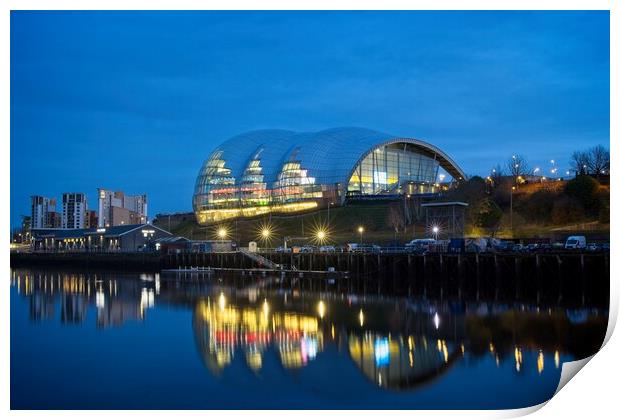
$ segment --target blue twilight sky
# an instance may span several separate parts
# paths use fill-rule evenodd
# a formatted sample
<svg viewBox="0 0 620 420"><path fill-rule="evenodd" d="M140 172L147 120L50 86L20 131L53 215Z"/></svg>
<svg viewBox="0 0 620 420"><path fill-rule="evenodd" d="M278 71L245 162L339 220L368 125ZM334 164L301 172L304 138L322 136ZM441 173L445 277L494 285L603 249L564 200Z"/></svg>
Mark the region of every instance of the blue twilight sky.
<svg viewBox="0 0 620 420"><path fill-rule="evenodd" d="M64 191L87 192L91 209L96 207L96 187L149 194L149 213L190 210L193 185L201 164L215 145L230 137L250 129L271 128L311 131L340 126L362 126L398 135L420 138L437 145L454 158L468 174L488 174L491 167L518 152L526 156L532 165L548 170L554 158L565 171L571 151L609 142L609 12L57 12L11 12L11 226L19 224L20 214L29 214L29 195L38 194L60 198Z"/></svg>

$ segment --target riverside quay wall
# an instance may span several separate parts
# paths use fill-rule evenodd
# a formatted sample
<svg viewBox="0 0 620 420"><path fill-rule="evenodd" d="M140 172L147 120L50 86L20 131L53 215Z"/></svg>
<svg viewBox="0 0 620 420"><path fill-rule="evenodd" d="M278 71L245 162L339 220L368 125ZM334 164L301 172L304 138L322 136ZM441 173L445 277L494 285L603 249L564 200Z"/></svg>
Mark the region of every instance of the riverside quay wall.
<svg viewBox="0 0 620 420"><path fill-rule="evenodd" d="M11 253L11 267L32 267L36 266L67 267L78 269L157 271L164 269L181 269L193 267L210 267L216 275L229 270L239 276L272 275L279 272L283 276L303 278L302 282L314 282L312 287L325 290L335 283L343 284L343 292L347 291L347 286L363 293L403 295L419 295L443 298L456 297L460 298L559 303L582 305L586 304L604 307L608 306L610 274L608 253L565 252L533 254L514 254L474 253L452 254L437 253L422 255L399 253L260 253L262 257L278 265L278 269L269 269L257 259L240 252L221 252L217 253L181 253L177 254L125 253L104 254L88 253L61 253L55 254ZM321 276L312 275L320 271L328 272ZM330 276L332 270L339 275Z"/></svg>

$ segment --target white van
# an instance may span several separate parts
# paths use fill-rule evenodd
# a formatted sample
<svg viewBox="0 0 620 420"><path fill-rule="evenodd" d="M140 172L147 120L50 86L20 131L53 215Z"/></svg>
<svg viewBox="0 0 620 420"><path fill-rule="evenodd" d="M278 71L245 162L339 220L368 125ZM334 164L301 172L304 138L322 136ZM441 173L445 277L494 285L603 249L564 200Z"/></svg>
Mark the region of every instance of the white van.
<svg viewBox="0 0 620 420"><path fill-rule="evenodd" d="M565 249L582 249L586 247L586 240L585 236L569 236L566 241L565 245Z"/></svg>

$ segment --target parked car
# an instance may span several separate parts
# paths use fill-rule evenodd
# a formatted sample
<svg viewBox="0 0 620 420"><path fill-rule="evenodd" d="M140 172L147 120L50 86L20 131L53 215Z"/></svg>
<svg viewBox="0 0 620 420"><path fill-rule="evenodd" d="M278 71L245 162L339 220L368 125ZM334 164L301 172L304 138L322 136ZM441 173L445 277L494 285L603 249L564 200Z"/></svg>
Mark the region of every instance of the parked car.
<svg viewBox="0 0 620 420"><path fill-rule="evenodd" d="M435 244L437 240L430 238L424 239L415 239L406 244L405 243L405 248L411 251L416 252L421 252L428 251L430 246Z"/></svg>
<svg viewBox="0 0 620 420"><path fill-rule="evenodd" d="M324 245L319 247L319 252L335 252L336 250L335 246L331 245Z"/></svg>
<svg viewBox="0 0 620 420"><path fill-rule="evenodd" d="M317 252L318 250L318 248L317 247L313 245L308 244L306 245L305 245L300 248L300 252L304 253L308 253Z"/></svg>
<svg viewBox="0 0 620 420"><path fill-rule="evenodd" d="M586 240L585 236L569 236L566 241L565 245L565 249L582 249L586 248Z"/></svg>
<svg viewBox="0 0 620 420"><path fill-rule="evenodd" d="M357 244L357 247L352 251L355 252L379 252L381 251L381 247L377 245L373 244Z"/></svg>
<svg viewBox="0 0 620 420"><path fill-rule="evenodd" d="M537 249L538 252L547 252L551 251L554 248L552 244L540 244Z"/></svg>
<svg viewBox="0 0 620 420"><path fill-rule="evenodd" d="M494 249L497 251L509 252L513 250L515 245L514 243L515 242L502 240L495 243L494 244Z"/></svg>
<svg viewBox="0 0 620 420"><path fill-rule="evenodd" d="M525 249L526 251L531 252L537 251L540 247L540 244L536 243L531 243L527 245L526 244Z"/></svg>
<svg viewBox="0 0 620 420"><path fill-rule="evenodd" d="M348 252L353 252L358 248L358 244L356 243L347 243L345 247L345 251Z"/></svg>

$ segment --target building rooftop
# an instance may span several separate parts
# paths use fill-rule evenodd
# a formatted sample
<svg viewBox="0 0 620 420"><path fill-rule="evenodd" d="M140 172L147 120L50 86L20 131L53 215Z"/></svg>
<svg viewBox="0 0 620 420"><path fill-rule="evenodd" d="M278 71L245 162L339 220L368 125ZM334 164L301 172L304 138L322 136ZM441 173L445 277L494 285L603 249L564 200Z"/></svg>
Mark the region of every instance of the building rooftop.
<svg viewBox="0 0 620 420"><path fill-rule="evenodd" d="M132 224L130 225L123 225L104 228L74 229L32 229L31 232L33 237L52 237L57 239L74 238L95 234L102 235L105 237L121 236L137 229L143 228L156 229L171 235L170 233L158 227L148 224Z"/></svg>
<svg viewBox="0 0 620 420"><path fill-rule="evenodd" d="M462 206L466 207L470 204L464 202L460 202L455 201L451 202L437 202L425 203L421 204L421 207L430 207L449 206Z"/></svg>

